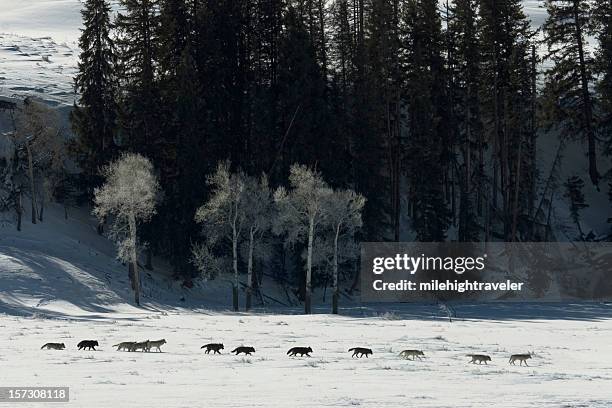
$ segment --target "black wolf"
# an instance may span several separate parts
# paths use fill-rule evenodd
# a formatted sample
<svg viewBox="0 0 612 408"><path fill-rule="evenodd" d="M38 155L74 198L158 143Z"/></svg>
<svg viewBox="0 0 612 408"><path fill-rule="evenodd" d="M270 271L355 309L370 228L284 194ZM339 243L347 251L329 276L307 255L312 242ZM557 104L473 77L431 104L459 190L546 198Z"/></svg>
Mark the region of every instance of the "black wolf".
<svg viewBox="0 0 612 408"><path fill-rule="evenodd" d="M372 355L373 353L371 349L359 347L355 347L348 350L348 352L354 351L352 357L358 356L356 357L360 358L365 355L368 359L368 355Z"/></svg>
<svg viewBox="0 0 612 408"><path fill-rule="evenodd" d="M240 346L233 350L232 349L232 353L236 353L236 355L240 355L238 354L243 353L246 355L250 355L255 352L255 349L253 347L247 346Z"/></svg>
<svg viewBox="0 0 612 408"><path fill-rule="evenodd" d="M92 340L84 340L77 344L79 350L86 349L93 350L91 349L96 350L95 347L100 345L99 344L98 341Z"/></svg>
<svg viewBox="0 0 612 408"><path fill-rule="evenodd" d="M287 353L287 355L291 356L295 356L298 354L303 357L305 355L309 357L311 357L309 353L312 353L313 351L311 347L295 347L290 349Z"/></svg>
<svg viewBox="0 0 612 408"><path fill-rule="evenodd" d="M215 352L212 354L221 354L219 350L223 350L224 349L224 345L223 344L215 343L211 343L203 346L200 348L202 349L206 348L205 354L209 354L211 350L212 351Z"/></svg>

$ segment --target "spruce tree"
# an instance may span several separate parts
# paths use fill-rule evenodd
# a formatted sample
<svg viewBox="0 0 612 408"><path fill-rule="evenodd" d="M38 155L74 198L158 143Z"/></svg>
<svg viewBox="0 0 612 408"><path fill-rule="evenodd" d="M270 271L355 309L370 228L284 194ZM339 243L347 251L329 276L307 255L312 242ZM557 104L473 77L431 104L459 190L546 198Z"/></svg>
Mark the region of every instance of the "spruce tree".
<svg viewBox="0 0 612 408"><path fill-rule="evenodd" d="M546 118L551 124L558 125L565 130L564 136L578 135L586 141L588 150L589 176L593 185L598 186L600 176L597 166L597 148L594 124L595 107L592 92L594 81L593 73L594 59L587 46L586 38L593 34L594 25L591 16L592 9L590 0L547 0L546 5L549 16L543 27L548 53L547 57L552 61L553 65L546 73L545 95L546 103Z"/></svg>
<svg viewBox="0 0 612 408"><path fill-rule="evenodd" d="M520 0L480 0L479 10L481 71L480 90L482 122L484 127L485 140L491 153L490 162L492 166L490 184L484 194L490 198L485 213L485 239L490 239L495 230L494 219L501 220L501 229L497 234L508 240L512 240L513 221L520 210L516 204L516 198L527 184L521 182L517 173L527 168L518 166L527 130L523 128L532 122L524 119L533 109L531 87L525 87L525 73L530 71L532 65L531 50L533 42L533 34L530 28L530 23L525 14Z"/></svg>
<svg viewBox="0 0 612 408"><path fill-rule="evenodd" d="M482 189L484 181L484 138L480 107L481 102L479 93L480 69L478 11L478 2L474 0L457 0L450 8L447 36L451 39L448 62L450 83L449 88L453 122L456 126L457 140L460 156L454 159L459 169L459 208L458 241L472 242L480 240L475 215L482 212Z"/></svg>
<svg viewBox="0 0 612 408"><path fill-rule="evenodd" d="M159 5L157 0L121 0L122 10L118 15L115 23L118 34L116 41L118 46L119 70L121 77L121 142L123 146L135 152L141 152L153 160L158 151L156 147L159 140L159 93L157 79L157 71L159 40Z"/></svg>
<svg viewBox="0 0 612 408"><path fill-rule="evenodd" d="M597 84L597 88L601 102L600 108L602 113L600 130L604 135L609 133L612 129L612 1L606 0L598 4L595 14L598 27L597 30L598 48L596 54L596 70L599 75L599 81ZM612 137L609 137L605 140L606 144L606 150L608 154L612 153Z"/></svg>
<svg viewBox="0 0 612 408"><path fill-rule="evenodd" d="M309 32L308 20L304 21L298 9L290 6L284 15L283 22L285 29L279 40L278 82L276 88L278 99L278 117L277 149L271 175L278 180L284 180L290 165L297 162L314 164L321 163L318 168L333 163L326 157L330 152L330 119L326 91L326 80L322 68L318 63L316 46Z"/></svg>
<svg viewBox="0 0 612 408"><path fill-rule="evenodd" d="M416 232L417 240L425 242L439 242L445 239L450 220L449 213L444 195L444 176L445 168L448 164L448 128L446 127L448 118L447 104L445 62L442 55L443 43L440 17L435 0L410 0L406 4L403 14L404 35L402 39L402 46L406 56L404 62L406 77L404 92L406 96L408 124L407 148L408 176L410 181L413 225Z"/></svg>
<svg viewBox="0 0 612 408"><path fill-rule="evenodd" d="M116 87L116 51L110 35L112 28L110 17L111 9L109 3L105 0L87 0L81 12L84 26L79 42L81 51L75 83L75 91L81 95L71 115L72 124L76 139L73 146L77 161L85 177L85 187L90 194L101 181L98 170L111 159L116 149L114 138L117 124Z"/></svg>
<svg viewBox="0 0 612 408"><path fill-rule="evenodd" d="M378 232L379 239L392 239L396 241L400 240L400 183L402 167L401 122L402 76L399 57L401 53L399 26L400 11L398 2L394 0L373 0L367 11L365 26L364 55L357 49L357 59L364 58L362 83L358 84L363 90L357 89L359 113L367 120L357 146L364 155L357 160L366 160L368 170L374 166L383 166L383 173L375 178L367 177L373 184L367 188L372 190L367 197L370 207L376 206L378 222L385 229ZM369 212L374 209L370 208L365 211L365 219L369 218Z"/></svg>

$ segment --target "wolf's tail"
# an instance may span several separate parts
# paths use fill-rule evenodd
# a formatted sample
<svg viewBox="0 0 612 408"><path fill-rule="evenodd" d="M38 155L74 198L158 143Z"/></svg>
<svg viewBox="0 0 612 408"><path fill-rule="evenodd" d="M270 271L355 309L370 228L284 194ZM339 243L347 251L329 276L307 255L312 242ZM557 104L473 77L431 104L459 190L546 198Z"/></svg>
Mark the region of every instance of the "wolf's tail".
<svg viewBox="0 0 612 408"><path fill-rule="evenodd" d="M231 351L232 353L238 351L238 348L235 349Z"/></svg>
<svg viewBox="0 0 612 408"><path fill-rule="evenodd" d="M44 345L40 348L43 349L48 345L48 343Z"/></svg>
<svg viewBox="0 0 612 408"><path fill-rule="evenodd" d="M351 348L347 350L349 351L348 352L354 351L356 348Z"/></svg>
<svg viewBox="0 0 612 408"><path fill-rule="evenodd" d="M288 355L293 351L293 348L287 351L289 352L285 353Z"/></svg>

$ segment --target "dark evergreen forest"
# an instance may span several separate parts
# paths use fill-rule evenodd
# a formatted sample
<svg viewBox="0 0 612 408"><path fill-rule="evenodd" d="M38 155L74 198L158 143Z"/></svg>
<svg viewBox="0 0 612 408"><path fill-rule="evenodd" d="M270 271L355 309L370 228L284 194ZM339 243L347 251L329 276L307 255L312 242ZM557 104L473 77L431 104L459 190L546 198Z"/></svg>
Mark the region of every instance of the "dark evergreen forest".
<svg viewBox="0 0 612 408"><path fill-rule="evenodd" d="M317 169L331 186L352 189L366 197L360 241L542 241L550 239L550 209L554 194L571 199L573 218L586 205L583 188L609 189L608 160L611 152L612 100L612 2L585 0L547 0L548 19L540 30L533 30L519 0L457 0L444 3L433 0L122 0L117 15L106 0L85 1L79 70L75 83L79 98L71 119L76 138L71 149L82 170L79 185L87 201L101 182L99 168L123 152L141 153L155 165L164 195L155 217L142 228L143 239L150 243L149 253L169 258L177 275L189 281L196 272L190 260L192 245L202 239L200 227L193 221L196 210L211 193L205 179L224 159L251 176L267 175L271 186L287 185L290 165L298 163ZM538 166L538 138L553 131L559 142L578 141L584 146L587 172L559 181Z"/></svg>

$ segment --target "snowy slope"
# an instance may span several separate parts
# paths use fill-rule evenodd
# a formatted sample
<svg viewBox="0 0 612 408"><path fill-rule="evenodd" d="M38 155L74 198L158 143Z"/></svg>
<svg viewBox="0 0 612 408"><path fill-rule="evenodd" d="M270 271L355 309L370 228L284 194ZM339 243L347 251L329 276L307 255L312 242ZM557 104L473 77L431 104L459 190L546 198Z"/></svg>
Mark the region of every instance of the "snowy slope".
<svg viewBox="0 0 612 408"><path fill-rule="evenodd" d="M81 3L77 0L3 0L0 16L0 95L7 96L33 94L51 102L67 104L72 104L74 100L73 79L75 74L78 55L78 37L80 33L81 21L80 11Z"/></svg>
<svg viewBox="0 0 612 408"><path fill-rule="evenodd" d="M14 223L4 215L4 221L0 225L0 312L18 315L38 315L52 317L68 316L90 318L110 312L138 312L132 305L134 296L130 290L126 267L115 259L115 249L111 242L96 234L96 222L86 209L69 209L69 220L65 220L62 206L53 204L46 209L44 223L31 224L28 211L24 216L22 232L16 232ZM169 269L161 260L155 259L153 272L144 270L141 274L143 303L148 309L156 309L160 303L164 307L198 307L205 304L223 308L230 304L230 286L222 280L208 283L199 283L192 290L183 288L170 275Z"/></svg>

